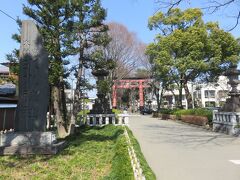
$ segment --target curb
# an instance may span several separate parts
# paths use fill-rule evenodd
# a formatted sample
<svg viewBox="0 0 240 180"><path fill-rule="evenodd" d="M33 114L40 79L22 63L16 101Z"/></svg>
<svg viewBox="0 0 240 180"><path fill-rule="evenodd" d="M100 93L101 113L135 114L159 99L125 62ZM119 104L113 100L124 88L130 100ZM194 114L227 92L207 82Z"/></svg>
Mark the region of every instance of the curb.
<svg viewBox="0 0 240 180"><path fill-rule="evenodd" d="M137 157L133 147L130 140L128 133L125 127L124 128L124 132L128 146L128 150L131 161L131 163L133 170L135 180L144 180L146 179L143 173L143 171L140 165L140 162Z"/></svg>

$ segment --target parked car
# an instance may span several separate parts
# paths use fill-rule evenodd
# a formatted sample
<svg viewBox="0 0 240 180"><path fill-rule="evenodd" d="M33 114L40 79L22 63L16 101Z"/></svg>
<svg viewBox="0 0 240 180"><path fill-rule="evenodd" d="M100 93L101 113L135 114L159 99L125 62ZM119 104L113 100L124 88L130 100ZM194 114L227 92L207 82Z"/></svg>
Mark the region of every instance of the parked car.
<svg viewBox="0 0 240 180"><path fill-rule="evenodd" d="M152 112L152 109L145 107L141 110L140 114L141 112L142 115L147 114L152 114L153 110Z"/></svg>

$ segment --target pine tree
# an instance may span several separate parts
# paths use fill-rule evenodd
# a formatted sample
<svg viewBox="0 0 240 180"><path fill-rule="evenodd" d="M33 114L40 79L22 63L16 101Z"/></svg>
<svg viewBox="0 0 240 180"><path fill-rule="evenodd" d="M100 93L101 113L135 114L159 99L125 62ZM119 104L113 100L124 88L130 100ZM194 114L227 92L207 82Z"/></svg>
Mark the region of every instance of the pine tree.
<svg viewBox="0 0 240 180"><path fill-rule="evenodd" d="M72 26L68 26L71 39L66 43L71 50L73 55L78 55L78 64L75 68L76 86L74 101L73 113L72 120L75 121L78 113L81 109L81 99L83 95L82 90L86 86L86 82L83 77L84 68L90 68L95 66L97 62L94 61L93 55L99 47L108 45L109 39L107 33L108 27L103 22L106 16L106 11L101 5L101 0L71 0L72 19Z"/></svg>
<svg viewBox="0 0 240 180"><path fill-rule="evenodd" d="M67 135L67 126L68 128L67 113L65 100L64 85L64 58L68 56L70 53L64 44L66 40L66 35L68 28L69 24L68 24L71 13L69 3L69 1L63 0L57 0L59 1L51 0L28 0L28 5L24 5L23 10L25 14L35 20L43 37L45 47L49 54L50 63L49 80L51 87L53 99L53 105L56 117L57 127L59 136L63 137Z"/></svg>

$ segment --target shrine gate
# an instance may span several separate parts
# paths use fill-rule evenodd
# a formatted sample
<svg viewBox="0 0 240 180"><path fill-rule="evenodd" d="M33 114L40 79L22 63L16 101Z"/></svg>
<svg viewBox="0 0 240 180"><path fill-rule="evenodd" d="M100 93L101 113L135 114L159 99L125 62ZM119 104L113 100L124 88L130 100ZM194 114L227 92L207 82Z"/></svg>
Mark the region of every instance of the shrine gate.
<svg viewBox="0 0 240 180"><path fill-rule="evenodd" d="M151 79L136 79L130 78L128 79L114 80L114 83L112 89L112 100L113 108L116 108L117 106L117 89L134 89L138 88L139 90L140 110L141 109L144 107L144 96L143 92L144 88L149 88L150 86Z"/></svg>

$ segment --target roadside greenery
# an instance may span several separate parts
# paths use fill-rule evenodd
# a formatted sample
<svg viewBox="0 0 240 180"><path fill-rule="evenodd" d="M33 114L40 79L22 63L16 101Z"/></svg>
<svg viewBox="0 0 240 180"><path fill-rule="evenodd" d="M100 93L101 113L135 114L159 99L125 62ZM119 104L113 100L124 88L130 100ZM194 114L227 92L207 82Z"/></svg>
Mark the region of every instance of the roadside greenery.
<svg viewBox="0 0 240 180"><path fill-rule="evenodd" d="M14 156L6 156L0 157L0 170L1 174L0 179L52 179L83 179L90 180L88 179L124 180L134 180L133 172L127 147L127 143L124 135L124 131L123 127L119 126L108 125L103 127L87 127L87 126L79 128L74 136L67 137L68 147L58 154L50 156L36 155L26 157ZM127 128L129 135L137 156L139 159L144 173L147 179L152 180L157 179L148 165L140 149L140 147L137 141L134 137L131 131Z"/></svg>
<svg viewBox="0 0 240 180"><path fill-rule="evenodd" d="M112 112L116 114L117 115L122 113L122 111L118 109L112 109Z"/></svg>
<svg viewBox="0 0 240 180"><path fill-rule="evenodd" d="M182 115L190 115L203 116L208 118L208 121L210 125L212 122L213 114L212 110L211 110L204 108L198 108L194 109L161 109L160 112L161 114L165 114L176 115L178 119Z"/></svg>
<svg viewBox="0 0 240 180"><path fill-rule="evenodd" d="M111 170L110 175L105 178L106 179L113 180L111 179L122 180L134 180L134 176L133 171L131 165L130 157L129 157L126 139L124 135L125 134L121 134L117 140L114 148L115 154L112 161L112 166Z"/></svg>
<svg viewBox="0 0 240 180"><path fill-rule="evenodd" d="M135 137L134 137L132 132L127 126L126 128L128 132L129 137L135 151L136 155L138 158L140 162L141 167L143 171L144 177L145 175L146 180L155 180L156 178L156 176L152 170L149 166L146 160L141 151L140 145L139 144Z"/></svg>
<svg viewBox="0 0 240 180"><path fill-rule="evenodd" d="M66 179L83 179L87 180L92 179L120 179L119 177L127 177L122 179L133 179L133 173L130 161L126 147L126 142L123 135L123 128L119 126L118 127L110 125L103 127L93 127L95 128L86 127L80 128L74 136L66 138L69 144L68 147L58 154L51 156L45 156L37 155L25 157L13 156L8 156L0 157L0 179Z"/></svg>
<svg viewBox="0 0 240 180"><path fill-rule="evenodd" d="M160 112L162 114L173 114L178 110L180 109L160 109L159 113Z"/></svg>
<svg viewBox="0 0 240 180"><path fill-rule="evenodd" d="M203 116L208 118L208 121L210 125L212 121L213 116L212 118L213 114L212 111L204 108L198 108L196 109L189 109L185 110L185 109L180 110L176 110L173 114L177 116L178 117L180 117L182 115L190 115Z"/></svg>

